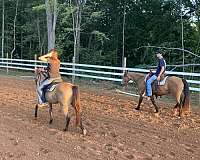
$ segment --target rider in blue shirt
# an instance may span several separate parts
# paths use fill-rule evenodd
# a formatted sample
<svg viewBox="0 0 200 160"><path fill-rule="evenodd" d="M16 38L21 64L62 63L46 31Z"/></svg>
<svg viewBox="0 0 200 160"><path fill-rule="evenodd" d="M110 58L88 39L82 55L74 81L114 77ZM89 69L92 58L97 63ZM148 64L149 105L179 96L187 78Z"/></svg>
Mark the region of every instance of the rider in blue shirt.
<svg viewBox="0 0 200 160"><path fill-rule="evenodd" d="M151 78L148 79L146 83L146 90L147 100L149 100L152 95L152 88L151 83L152 85L153 81L157 79L158 83L160 80L161 76L165 71L166 67L166 63L163 57L161 52L160 51L156 51L156 56L158 59L158 63L156 71L151 77Z"/></svg>

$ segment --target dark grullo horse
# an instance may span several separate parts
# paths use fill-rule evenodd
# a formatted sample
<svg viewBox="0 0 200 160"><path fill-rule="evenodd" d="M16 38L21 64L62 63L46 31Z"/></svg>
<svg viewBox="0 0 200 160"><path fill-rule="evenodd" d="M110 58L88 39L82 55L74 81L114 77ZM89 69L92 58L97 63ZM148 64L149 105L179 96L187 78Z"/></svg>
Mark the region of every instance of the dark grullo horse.
<svg viewBox="0 0 200 160"><path fill-rule="evenodd" d="M70 118L68 113L68 109L71 105L75 110L76 116L76 126L79 126L81 129L83 134L85 135L87 131L86 130L83 126L81 116L80 96L80 95L78 86L74 85L70 83L65 82L61 82L57 84L56 83L55 89L52 91L47 91L45 94L46 101L48 102L49 106L50 121L48 122L51 124L53 120L52 113L52 104L57 104L59 103L63 110L65 117L66 123L64 129L64 131L67 131L70 120ZM37 68L35 72L35 77L36 87L38 87L44 79L46 79L48 75L47 72L41 71L41 70ZM38 107L38 105L36 105L35 110L35 117L37 117Z"/></svg>
<svg viewBox="0 0 200 160"><path fill-rule="evenodd" d="M174 109L176 112L178 108L179 113L179 116L190 113L190 96L188 82L187 84L186 80L178 77L172 76L171 76L167 78L165 83L163 86L159 86L153 87L152 85L152 96L150 97L151 101L155 108L155 112L158 113L158 107L155 102L154 97L170 94L174 97L175 97L176 103L175 107L174 105ZM138 88L139 94L139 102L136 108L134 109L139 110L140 110L140 106L142 102L143 98L143 94L144 94L146 90L146 86L145 79L146 75L141 73L124 71L126 72L124 73L122 83L125 86L127 86L129 81L131 80L135 82Z"/></svg>

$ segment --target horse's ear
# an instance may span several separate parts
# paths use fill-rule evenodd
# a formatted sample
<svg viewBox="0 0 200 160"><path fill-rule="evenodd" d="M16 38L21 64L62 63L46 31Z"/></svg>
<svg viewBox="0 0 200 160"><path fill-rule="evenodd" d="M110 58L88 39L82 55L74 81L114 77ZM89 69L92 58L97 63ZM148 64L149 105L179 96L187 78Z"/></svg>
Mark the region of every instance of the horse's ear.
<svg viewBox="0 0 200 160"><path fill-rule="evenodd" d="M124 75L127 75L128 74L128 70L125 70L124 73Z"/></svg>
<svg viewBox="0 0 200 160"><path fill-rule="evenodd" d="M41 72L40 67L37 67L35 70L35 74L39 74Z"/></svg>
<svg viewBox="0 0 200 160"><path fill-rule="evenodd" d="M36 75L38 72L38 68L34 68L36 69L34 71Z"/></svg>

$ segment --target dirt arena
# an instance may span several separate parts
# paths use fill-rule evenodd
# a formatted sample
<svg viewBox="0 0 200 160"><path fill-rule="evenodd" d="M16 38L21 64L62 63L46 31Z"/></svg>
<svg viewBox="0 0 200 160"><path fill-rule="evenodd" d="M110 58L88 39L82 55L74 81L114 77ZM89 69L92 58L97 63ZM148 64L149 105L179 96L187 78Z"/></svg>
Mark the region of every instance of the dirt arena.
<svg viewBox="0 0 200 160"><path fill-rule="evenodd" d="M190 117L179 119L171 114L172 106L159 101L159 105L161 109L160 117L156 117L153 113L153 108L148 101L143 103L141 112L131 110L138 103L131 97L120 95L111 91L97 90L88 90L80 86L81 92L81 103L83 110L83 123L88 131L88 135L84 137L80 134L80 130L75 128L74 116L73 109L69 110L72 117L68 132L63 132L64 122L64 117L61 109L56 104L53 109L54 117L54 122L50 125L48 124L49 116L47 108L40 108L37 120L34 117L34 110L36 95L34 81L20 78L21 77L12 77L0 76L0 138L0 160L18 160L16 159L24 160L106 160L173 160L187 160L191 159L200 160L200 109L193 109L193 113Z"/></svg>

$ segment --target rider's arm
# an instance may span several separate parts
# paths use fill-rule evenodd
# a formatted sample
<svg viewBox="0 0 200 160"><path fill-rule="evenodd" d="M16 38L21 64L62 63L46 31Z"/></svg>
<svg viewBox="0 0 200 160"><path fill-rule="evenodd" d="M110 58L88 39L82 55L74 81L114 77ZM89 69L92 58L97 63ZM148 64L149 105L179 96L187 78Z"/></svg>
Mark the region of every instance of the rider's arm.
<svg viewBox="0 0 200 160"><path fill-rule="evenodd" d="M159 77L164 73L166 65L166 63L164 59L163 59L161 60L160 61L160 65L161 69L159 74L158 77Z"/></svg>
<svg viewBox="0 0 200 160"><path fill-rule="evenodd" d="M163 67L162 65L161 70L158 76L159 78L161 76L165 69L164 65Z"/></svg>

